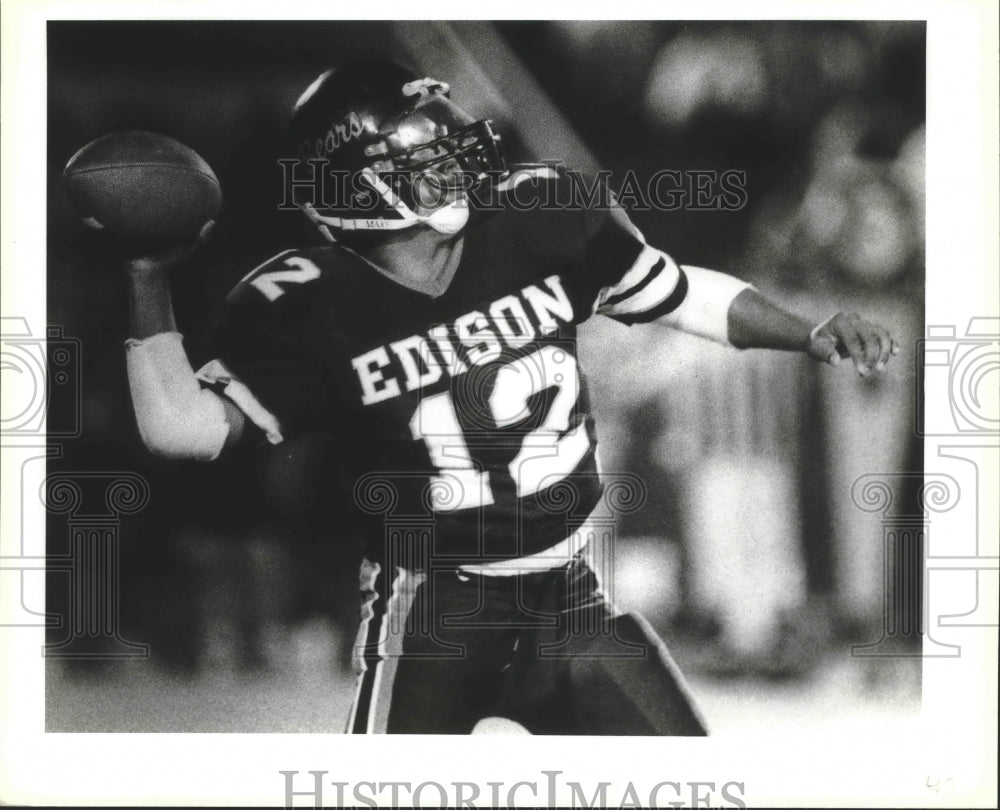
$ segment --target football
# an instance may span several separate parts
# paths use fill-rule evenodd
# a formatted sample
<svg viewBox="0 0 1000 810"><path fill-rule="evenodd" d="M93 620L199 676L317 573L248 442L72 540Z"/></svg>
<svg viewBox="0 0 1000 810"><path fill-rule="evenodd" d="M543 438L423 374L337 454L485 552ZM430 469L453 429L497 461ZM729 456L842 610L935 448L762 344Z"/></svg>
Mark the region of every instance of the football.
<svg viewBox="0 0 1000 810"><path fill-rule="evenodd" d="M145 248L166 248L195 240L204 225L218 214L222 199L220 184L210 166L193 150L170 137L146 131L116 132L99 138L78 150L69 161L63 173L66 190L74 209L86 225Z"/></svg>

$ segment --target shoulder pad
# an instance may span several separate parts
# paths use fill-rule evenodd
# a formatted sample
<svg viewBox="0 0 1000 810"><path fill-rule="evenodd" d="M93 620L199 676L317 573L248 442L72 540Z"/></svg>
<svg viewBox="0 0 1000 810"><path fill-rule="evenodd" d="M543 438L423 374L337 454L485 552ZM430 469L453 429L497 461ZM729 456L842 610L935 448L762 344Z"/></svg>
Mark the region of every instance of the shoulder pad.
<svg viewBox="0 0 1000 810"><path fill-rule="evenodd" d="M587 212L587 217L597 212L602 218L616 203L608 181L610 174L604 170L593 175L558 164L520 164L512 167L510 176L497 187L499 193L514 210L527 211L536 209L544 211L566 210Z"/></svg>
<svg viewBox="0 0 1000 810"><path fill-rule="evenodd" d="M321 277L322 271L319 265L302 251L292 249L282 252L260 264L241 279L227 297L231 303L238 298L257 297L267 302L274 302L288 293Z"/></svg>
<svg viewBox="0 0 1000 810"><path fill-rule="evenodd" d="M516 164L511 167L510 176L498 185L498 190L502 193L506 192L528 180L535 182L546 181L553 181L564 175L561 167L547 164Z"/></svg>

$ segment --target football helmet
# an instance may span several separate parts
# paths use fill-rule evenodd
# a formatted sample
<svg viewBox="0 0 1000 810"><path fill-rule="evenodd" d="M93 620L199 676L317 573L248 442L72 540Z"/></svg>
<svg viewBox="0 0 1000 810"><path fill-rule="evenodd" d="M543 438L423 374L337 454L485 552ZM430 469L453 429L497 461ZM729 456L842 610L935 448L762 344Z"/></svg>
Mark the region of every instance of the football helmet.
<svg viewBox="0 0 1000 810"><path fill-rule="evenodd" d="M443 233L456 233L468 219L467 190L486 180L497 182L508 175L499 136L490 120L475 120L450 100L448 83L421 77L400 66L379 60L362 60L323 72L297 100L287 134L284 165L293 200L329 240L335 240L334 232L396 230L424 223Z"/></svg>

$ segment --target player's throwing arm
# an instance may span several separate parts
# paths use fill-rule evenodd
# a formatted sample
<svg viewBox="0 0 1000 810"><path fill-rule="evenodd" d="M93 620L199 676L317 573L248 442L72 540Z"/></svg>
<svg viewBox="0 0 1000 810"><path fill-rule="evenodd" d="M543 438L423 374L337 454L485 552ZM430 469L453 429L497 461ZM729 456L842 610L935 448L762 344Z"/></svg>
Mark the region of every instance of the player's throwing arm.
<svg viewBox="0 0 1000 810"><path fill-rule="evenodd" d="M146 132L124 132L103 136L80 150L68 161L63 180L75 209L87 226L110 233L135 258L125 261L129 286L130 339L126 343L128 376L140 434L146 446L155 454L170 458L213 460L225 447L240 439L245 417L232 403L201 387L187 357L174 318L168 271L183 261L208 237L221 203L221 191L218 180L206 162L188 147L164 136Z"/></svg>

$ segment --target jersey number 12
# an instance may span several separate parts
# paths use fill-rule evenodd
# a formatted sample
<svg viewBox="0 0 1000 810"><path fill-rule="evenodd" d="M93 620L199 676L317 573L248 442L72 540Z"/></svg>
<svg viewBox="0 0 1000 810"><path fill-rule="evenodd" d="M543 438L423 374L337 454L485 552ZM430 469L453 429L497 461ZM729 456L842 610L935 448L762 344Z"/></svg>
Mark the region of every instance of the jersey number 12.
<svg viewBox="0 0 1000 810"><path fill-rule="evenodd" d="M575 470L591 445L582 420L571 431L570 426L579 395L579 380L575 358L560 347L548 345L499 368L489 403L490 414L497 429L511 426L528 417L530 398L551 388L557 389L542 424L524 434L517 454L509 464L509 472L516 485L517 497L525 497L553 484ZM440 473L431 479L431 504L436 511L447 511L484 506L494 503L488 472L478 468L472 459L451 392L445 392L422 399L409 422L412 436L426 444L433 465Z"/></svg>

